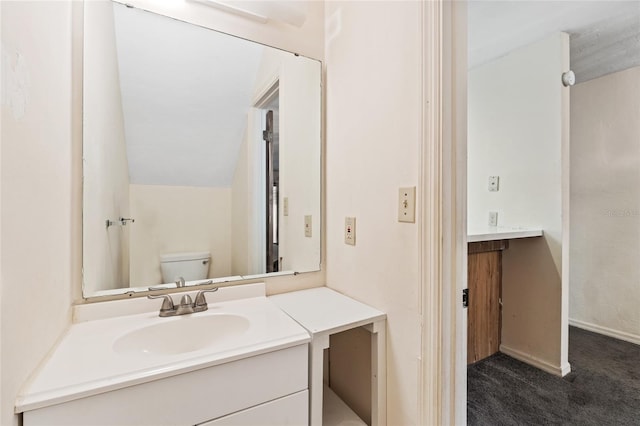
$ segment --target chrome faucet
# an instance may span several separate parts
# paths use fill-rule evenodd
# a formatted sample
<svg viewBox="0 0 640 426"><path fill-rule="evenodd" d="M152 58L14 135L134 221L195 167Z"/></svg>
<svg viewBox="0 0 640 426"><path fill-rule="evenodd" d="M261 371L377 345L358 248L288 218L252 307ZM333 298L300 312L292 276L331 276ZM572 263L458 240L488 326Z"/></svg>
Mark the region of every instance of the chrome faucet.
<svg viewBox="0 0 640 426"><path fill-rule="evenodd" d="M181 276L174 282L176 283L176 287L179 288L185 287L185 279Z"/></svg>
<svg viewBox="0 0 640 426"><path fill-rule="evenodd" d="M205 311L209 308L206 300L205 293L218 291L218 287L198 291L195 298L195 303L188 294L183 295L179 304L176 305L170 295L148 295L148 299L164 299L160 309L159 314L160 317L167 317L188 314Z"/></svg>

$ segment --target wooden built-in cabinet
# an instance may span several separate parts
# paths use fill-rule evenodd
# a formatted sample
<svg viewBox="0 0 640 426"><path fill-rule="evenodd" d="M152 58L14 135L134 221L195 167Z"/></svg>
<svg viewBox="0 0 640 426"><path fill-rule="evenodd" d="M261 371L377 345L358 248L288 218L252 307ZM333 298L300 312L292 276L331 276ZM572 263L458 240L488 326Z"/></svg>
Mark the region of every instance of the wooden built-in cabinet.
<svg viewBox="0 0 640 426"><path fill-rule="evenodd" d="M508 248L508 240L472 242L468 244L468 286L469 290L467 359L469 364L474 363L499 351L501 330L501 296L502 274L502 251Z"/></svg>

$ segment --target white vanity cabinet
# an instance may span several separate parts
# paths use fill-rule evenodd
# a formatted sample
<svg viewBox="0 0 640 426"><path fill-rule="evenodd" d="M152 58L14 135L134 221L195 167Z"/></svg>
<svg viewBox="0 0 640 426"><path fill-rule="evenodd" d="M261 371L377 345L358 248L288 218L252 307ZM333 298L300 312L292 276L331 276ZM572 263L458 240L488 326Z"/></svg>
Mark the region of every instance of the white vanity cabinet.
<svg viewBox="0 0 640 426"><path fill-rule="evenodd" d="M138 299L89 304L76 307L73 324L16 398L15 413L22 413L24 426L47 426L200 425L204 424L227 425L255 424L258 417L258 424L286 426L308 425L308 367L310 334L266 297L265 285L260 283L222 288L209 296L208 310L199 313L162 318L158 316L158 300Z"/></svg>
<svg viewBox="0 0 640 426"><path fill-rule="evenodd" d="M304 391L273 401L268 402L227 416L204 423L198 426L293 426L306 425L308 422L308 391Z"/></svg>
<svg viewBox="0 0 640 426"><path fill-rule="evenodd" d="M308 423L308 345L304 344L136 385L62 403L24 412L23 426L70 426L103 425L107 426L128 425L249 425L253 424L270 425L304 425Z"/></svg>

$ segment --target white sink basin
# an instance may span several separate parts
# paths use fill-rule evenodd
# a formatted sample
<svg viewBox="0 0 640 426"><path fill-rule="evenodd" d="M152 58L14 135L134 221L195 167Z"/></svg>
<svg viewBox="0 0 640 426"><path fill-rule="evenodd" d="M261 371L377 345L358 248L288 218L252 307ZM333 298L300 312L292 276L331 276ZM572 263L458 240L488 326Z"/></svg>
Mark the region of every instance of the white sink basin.
<svg viewBox="0 0 640 426"><path fill-rule="evenodd" d="M240 336L248 330L250 323L248 319L240 315L217 313L210 314L204 313L197 313L188 315L166 318L158 318L158 323L129 332L116 340L113 346L114 351L120 354L149 355L174 355L196 351L228 339Z"/></svg>
<svg viewBox="0 0 640 426"><path fill-rule="evenodd" d="M250 284L223 288L209 296L209 311L166 318L158 317L159 302L144 299L104 302L76 307L76 320L65 334L55 349L16 400L16 412L33 410L203 369L277 350L307 343L311 339L305 330L265 297L265 284Z"/></svg>

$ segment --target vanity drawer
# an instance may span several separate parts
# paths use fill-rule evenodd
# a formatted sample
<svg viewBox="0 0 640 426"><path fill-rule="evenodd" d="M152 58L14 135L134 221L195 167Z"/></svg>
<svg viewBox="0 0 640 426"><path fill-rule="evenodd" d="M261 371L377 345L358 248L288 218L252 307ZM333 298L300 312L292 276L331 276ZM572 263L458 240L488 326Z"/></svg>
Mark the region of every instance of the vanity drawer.
<svg viewBox="0 0 640 426"><path fill-rule="evenodd" d="M308 345L304 344L174 376L124 388L48 407L25 412L23 424L27 426L82 426L155 425L192 425L215 419L306 390L308 386Z"/></svg>
<svg viewBox="0 0 640 426"><path fill-rule="evenodd" d="M264 426L297 426L308 425L309 414L308 410L309 398L308 391L304 391L272 401L220 418L202 424L197 426L253 426L257 425Z"/></svg>

